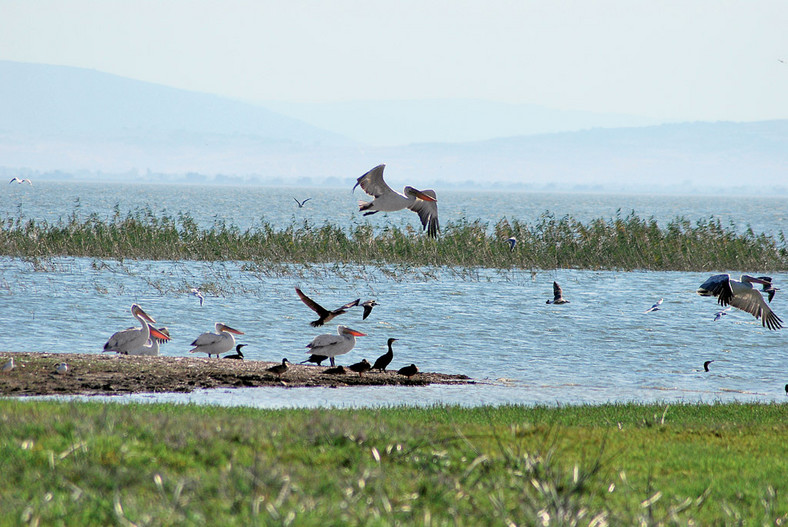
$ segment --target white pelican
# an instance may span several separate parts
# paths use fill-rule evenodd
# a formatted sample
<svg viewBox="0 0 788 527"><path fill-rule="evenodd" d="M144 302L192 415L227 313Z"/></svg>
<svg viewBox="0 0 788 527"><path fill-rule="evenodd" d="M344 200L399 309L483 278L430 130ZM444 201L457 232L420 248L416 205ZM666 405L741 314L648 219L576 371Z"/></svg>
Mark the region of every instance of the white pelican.
<svg viewBox="0 0 788 527"><path fill-rule="evenodd" d="M332 311L327 310L308 297L297 287L294 289L304 304L317 313L319 317L317 320L310 322L310 325L314 327L319 327L339 315L346 313L347 309L359 305L360 299L350 302Z"/></svg>
<svg viewBox="0 0 788 527"><path fill-rule="evenodd" d="M436 237L439 231L439 226L436 193L432 190L421 191L409 186L404 187L404 194L400 194L389 187L383 179L384 164L381 164L358 178L353 190L359 185L369 195L374 197L372 202L359 201L359 211L366 211L364 216L370 215L380 211L387 212L398 211L407 208L418 214L424 229L430 237Z"/></svg>
<svg viewBox="0 0 788 527"><path fill-rule="evenodd" d="M159 337L152 331L145 345L135 350L129 352L128 354L134 356L158 356L159 354L160 344L166 343L167 341L171 340L169 331L167 327L162 327L160 328L152 328L158 333L160 333L166 336L166 338Z"/></svg>
<svg viewBox="0 0 788 527"><path fill-rule="evenodd" d="M15 182L19 184L22 184L26 183L31 185L32 187L32 181L29 179L22 179L17 177L13 177L9 182L9 184Z"/></svg>
<svg viewBox="0 0 788 527"><path fill-rule="evenodd" d="M218 358L220 354L232 350L236 343L233 334L243 335L244 333L217 321L215 325L216 333L207 332L202 334L192 342L193 349L189 350L192 353L200 352L208 354L208 357L215 354Z"/></svg>
<svg viewBox="0 0 788 527"><path fill-rule="evenodd" d="M376 301L377 300L368 300L360 304L363 308L363 313L362 320L366 319L370 314L373 308L374 307L378 305Z"/></svg>
<svg viewBox="0 0 788 527"><path fill-rule="evenodd" d="M11 371L15 366L14 362L14 358L12 357L11 359L4 364L3 363L2 370L4 372Z"/></svg>
<svg viewBox="0 0 788 527"><path fill-rule="evenodd" d="M337 335L329 334L323 334L315 337L311 343L306 346L310 350L306 353L313 355L320 355L329 357L331 366L335 366L335 357L349 352L355 345L355 337L367 335L342 325L337 326Z"/></svg>
<svg viewBox="0 0 788 527"><path fill-rule="evenodd" d="M547 300L546 303L549 304L554 304L559 305L569 303L571 302L563 298L562 294L562 290L560 286L554 280L553 285L553 290L554 296L553 300Z"/></svg>
<svg viewBox="0 0 788 527"><path fill-rule="evenodd" d="M371 369L376 369L385 372L388 366L393 358L393 351L392 346L393 342L399 340L395 338L389 338L387 342L388 350L386 353L377 358L373 365Z"/></svg>
<svg viewBox="0 0 788 527"><path fill-rule="evenodd" d="M643 314L655 311L660 310L660 307L663 302L663 298L660 298L657 302L653 304L650 308L643 312L645 313Z"/></svg>
<svg viewBox="0 0 788 527"><path fill-rule="evenodd" d="M753 283L762 285L767 284L771 289L771 280L766 277L757 278L747 275L742 275L740 281L731 278L729 274L720 274L712 276L703 283L697 291L700 296L713 296L718 298L718 303L722 306L730 305L751 314L757 319L761 319L762 325L771 330L781 329L782 321L771 309L759 291L753 288Z"/></svg>
<svg viewBox="0 0 788 527"><path fill-rule="evenodd" d="M168 340L168 336L149 326L149 323L155 323L155 320L145 313L140 306L136 304L132 304L131 309L132 314L141 324L141 328L131 328L117 332L111 336L104 346L104 351L114 351L121 354L128 354L143 347L147 343L150 336L153 335L158 338Z"/></svg>
<svg viewBox="0 0 788 527"><path fill-rule="evenodd" d="M199 299L200 305L201 306L203 306L204 302L204 296L201 291L195 288L191 288L193 289L190 289L190 295L195 296Z"/></svg>
<svg viewBox="0 0 788 527"><path fill-rule="evenodd" d="M293 198L298 205L299 208L303 208L306 202L310 200L311 200L311 198L307 198L302 201L300 201L294 197Z"/></svg>

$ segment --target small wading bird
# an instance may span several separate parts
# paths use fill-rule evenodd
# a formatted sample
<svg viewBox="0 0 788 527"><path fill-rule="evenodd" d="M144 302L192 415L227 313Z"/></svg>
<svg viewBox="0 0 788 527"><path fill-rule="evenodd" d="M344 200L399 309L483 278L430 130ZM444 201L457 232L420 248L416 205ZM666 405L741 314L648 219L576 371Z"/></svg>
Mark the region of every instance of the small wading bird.
<svg viewBox="0 0 788 527"><path fill-rule="evenodd" d="M247 345L245 344L237 344L235 350L237 351L233 354L227 355L221 358L227 359L244 360L244 356L242 351L241 348Z"/></svg>
<svg viewBox="0 0 788 527"><path fill-rule="evenodd" d="M303 208L306 202L310 200L311 200L311 198L307 198L302 201L300 201L294 197L293 198L298 205L299 208Z"/></svg>
<svg viewBox="0 0 788 527"><path fill-rule="evenodd" d="M364 320L369 316L372 311L373 307L374 307L378 305L376 301L374 300L368 300L360 304L363 308L363 313L362 320Z"/></svg>
<svg viewBox="0 0 788 527"><path fill-rule="evenodd" d="M362 361L351 365L349 367L350 370L358 373L360 378L364 372L369 371L371 367L370 363L366 359L362 359Z"/></svg>
<svg viewBox="0 0 788 527"><path fill-rule="evenodd" d="M399 369L397 373L406 377L409 378L417 374L418 373L418 369L414 363L410 365Z"/></svg>
<svg viewBox="0 0 788 527"><path fill-rule="evenodd" d="M360 336L366 336L365 334L341 325L340 324L337 328L337 335L329 334L323 334L316 337L306 347L310 349L307 353L315 355L321 355L329 357L331 366L335 366L335 357L349 352L355 345L355 337Z"/></svg>
<svg viewBox="0 0 788 527"><path fill-rule="evenodd" d="M190 291L190 295L194 296L198 298L200 303L200 306L203 306L204 302L204 296L201 291L193 287Z"/></svg>
<svg viewBox="0 0 788 527"><path fill-rule="evenodd" d="M517 241L516 237L511 237L506 240L506 241L510 246L510 251L511 253L514 249L517 243Z"/></svg>
<svg viewBox="0 0 788 527"><path fill-rule="evenodd" d="M386 353L377 358L373 365L371 369L380 370L384 372L393 359L393 351L392 346L393 342L399 340L395 338L389 338L387 342L388 350Z"/></svg>
<svg viewBox="0 0 788 527"><path fill-rule="evenodd" d="M350 302L332 311L327 310L308 297L297 287L294 289L304 304L317 313L319 317L317 320L310 322L310 325L314 327L318 327L323 325L339 315L346 313L347 310L358 305L360 301L360 299Z"/></svg>
<svg viewBox="0 0 788 527"><path fill-rule="evenodd" d="M384 163L377 166L358 178L353 190L359 186L369 195L374 198L372 202L359 201L359 211L364 213L364 217L381 211L386 212L391 212L408 209L418 214L424 229L430 237L436 237L439 231L439 226L436 193L432 190L421 191L409 186L404 187L404 193L400 194L389 187L383 179Z"/></svg>
<svg viewBox="0 0 788 527"><path fill-rule="evenodd" d="M554 280L553 285L553 289L554 299L545 301L548 304L554 304L559 305L569 303L571 302L563 298L562 294L562 290L560 286Z"/></svg>
<svg viewBox="0 0 788 527"><path fill-rule="evenodd" d="M319 355L312 354L310 357L300 363L301 364L309 363L313 363L319 366L320 366L322 362L329 358L328 357L323 355Z"/></svg>
<svg viewBox="0 0 788 527"><path fill-rule="evenodd" d="M202 334L192 342L193 349L189 350L190 353L207 353L209 358L215 354L219 359L220 354L232 350L236 343L233 334L239 335L243 335L244 333L219 322L214 324L216 333L207 332Z"/></svg>
<svg viewBox="0 0 788 527"><path fill-rule="evenodd" d="M106 352L116 352L122 354L128 354L141 348L146 345L150 336L165 340L169 340L169 336L160 332L148 324L156 321L146 314L138 304L132 304L131 309L132 314L141 323L141 328L131 328L117 332L111 336L109 340L105 343L103 350Z"/></svg>
<svg viewBox="0 0 788 527"><path fill-rule="evenodd" d="M17 177L13 177L9 182L9 184L16 182L16 183L21 184L27 183L28 184L32 185L32 181L29 179L22 179Z"/></svg>
<svg viewBox="0 0 788 527"><path fill-rule="evenodd" d="M3 364L2 369L3 372L5 372L13 370L15 366L13 356L10 360Z"/></svg>
<svg viewBox="0 0 788 527"><path fill-rule="evenodd" d="M709 371L709 365L715 360L707 360L709 361L705 361L703 365L704 371L707 372Z"/></svg>
<svg viewBox="0 0 788 527"><path fill-rule="evenodd" d="M151 333L148 340L144 346L128 353L129 355L136 356L159 356L160 345L171 340L169 331L167 327L155 328L150 327ZM155 336L159 333L167 336L166 339Z"/></svg>
<svg viewBox="0 0 788 527"><path fill-rule="evenodd" d="M759 291L753 288L753 284L767 285L771 288L771 279L767 277L754 277L747 275L742 275L740 280L732 279L729 274L720 274L712 276L703 283L697 291L698 295L717 297L718 303L722 306L731 306L749 313L762 322L762 326L771 330L776 330L782 328L782 321L771 309Z"/></svg>
<svg viewBox="0 0 788 527"><path fill-rule="evenodd" d="M287 358L283 358L282 363L268 368L265 370L276 375L280 378L288 369L288 364L289 362Z"/></svg>
<svg viewBox="0 0 788 527"><path fill-rule="evenodd" d="M659 306L663 303L663 299L661 298L648 309L644 312L644 314L659 310L661 310Z"/></svg>

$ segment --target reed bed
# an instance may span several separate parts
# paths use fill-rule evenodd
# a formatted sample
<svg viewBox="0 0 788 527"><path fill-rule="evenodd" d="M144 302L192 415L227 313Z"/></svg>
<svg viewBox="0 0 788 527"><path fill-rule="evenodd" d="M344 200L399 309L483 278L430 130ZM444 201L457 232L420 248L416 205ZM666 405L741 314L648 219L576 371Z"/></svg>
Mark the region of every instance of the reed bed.
<svg viewBox="0 0 788 527"><path fill-rule="evenodd" d="M386 227L378 230L369 224L359 224L348 229L331 223L315 225L305 221L278 228L264 221L245 231L219 221L209 228L202 228L187 214L157 216L149 210L136 210L123 215L118 210L112 218L102 219L95 214L82 219L76 214L54 223L18 218L6 218L0 226L0 255L36 258L64 256L125 259L221 261L232 260L274 264L307 263L397 264L419 266L481 267L505 269L553 269L557 268L690 271L739 270L780 271L788 269L788 246L783 232L773 235L738 229L735 225L724 226L714 217L694 222L679 216L661 227L654 218L644 219L633 213L581 223L570 216L558 217L546 211L533 223L504 219L493 225L478 221L460 221L446 223L439 238L431 239L411 228ZM512 252L505 240L513 235L519 241Z"/></svg>

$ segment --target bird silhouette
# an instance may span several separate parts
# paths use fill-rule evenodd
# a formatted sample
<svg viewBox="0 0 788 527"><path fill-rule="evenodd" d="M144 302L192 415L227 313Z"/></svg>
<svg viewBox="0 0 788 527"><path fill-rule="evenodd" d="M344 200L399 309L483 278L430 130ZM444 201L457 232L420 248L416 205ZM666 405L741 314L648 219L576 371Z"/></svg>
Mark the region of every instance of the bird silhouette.
<svg viewBox="0 0 788 527"><path fill-rule="evenodd" d="M389 338L387 342L388 350L386 353L377 358L373 365L371 369L375 369L380 370L385 372L387 367L391 362L393 358L393 351L392 346L393 342L399 340L395 338Z"/></svg>

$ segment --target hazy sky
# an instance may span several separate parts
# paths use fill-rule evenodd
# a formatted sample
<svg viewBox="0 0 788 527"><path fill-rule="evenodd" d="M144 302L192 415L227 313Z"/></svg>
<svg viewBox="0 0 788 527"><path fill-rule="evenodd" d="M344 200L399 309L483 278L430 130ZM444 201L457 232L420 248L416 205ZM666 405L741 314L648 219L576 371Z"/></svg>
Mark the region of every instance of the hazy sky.
<svg viewBox="0 0 788 527"><path fill-rule="evenodd" d="M256 101L275 100L311 102L389 99L473 98L516 103L532 103L554 108L635 114L667 120L751 120L788 118L788 1L681 0L677 1L489 1L438 0L222 1L0 0L0 59L84 67L171 86Z"/></svg>

